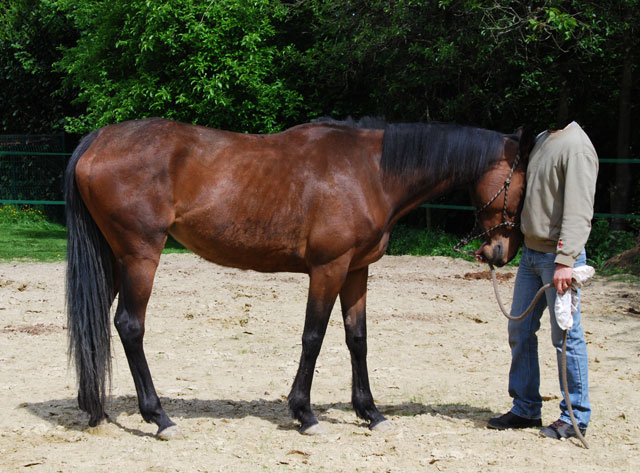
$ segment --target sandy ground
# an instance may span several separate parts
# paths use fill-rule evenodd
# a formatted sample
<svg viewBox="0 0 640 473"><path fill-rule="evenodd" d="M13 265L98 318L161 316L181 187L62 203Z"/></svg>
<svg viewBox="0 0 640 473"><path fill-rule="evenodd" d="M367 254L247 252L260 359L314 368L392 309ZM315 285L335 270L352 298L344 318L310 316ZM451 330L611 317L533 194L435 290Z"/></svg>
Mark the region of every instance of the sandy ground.
<svg viewBox="0 0 640 473"><path fill-rule="evenodd" d="M318 362L312 393L313 408L327 432L324 436L300 436L288 414L286 399L297 367L307 289L307 276L292 274L259 274L215 266L190 255L165 255L161 262L148 311L146 349L154 380L165 409L185 434L183 439L166 442L155 439L155 426L144 423L138 412L133 383L120 342L114 337L114 366L112 398L108 412L114 422L91 429L86 427L87 417L76 408L74 371L67 366L62 264L0 263L0 472L94 472L307 471L311 472L518 471L640 472L640 287L597 276L583 295L584 326L588 337L593 415L587 436L591 449L585 451L576 440L560 441L541 438L535 429L506 432L485 429L487 419L508 410L507 377L510 356L506 338L506 323L493 297L491 282L476 274L486 269L478 264L444 258L386 257L371 267L368 298L369 366L373 392L380 409L395 425L390 432L369 432L350 408L350 363L340 315L335 308ZM559 390L546 313L540 339L544 423L550 423L558 417ZM503 269L502 294L509 303L515 269Z"/></svg>

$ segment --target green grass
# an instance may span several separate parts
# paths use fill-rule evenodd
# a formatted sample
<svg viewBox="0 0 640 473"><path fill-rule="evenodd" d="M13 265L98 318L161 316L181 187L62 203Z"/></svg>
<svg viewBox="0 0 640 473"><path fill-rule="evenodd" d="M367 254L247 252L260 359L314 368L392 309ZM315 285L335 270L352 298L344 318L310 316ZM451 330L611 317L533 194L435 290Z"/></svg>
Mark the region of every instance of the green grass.
<svg viewBox="0 0 640 473"><path fill-rule="evenodd" d="M476 261L473 257L464 253L455 252L453 249L460 239L454 235L448 234L440 230L429 230L401 225L397 225L392 231L387 254L394 255L437 256L443 256L455 258L462 258L469 261ZM473 240L461 249L465 251L474 251L482 245L482 240ZM520 260L520 251L508 265L517 266Z"/></svg>
<svg viewBox="0 0 640 473"><path fill-rule="evenodd" d="M0 205L0 261L24 260L49 262L62 261L66 258L66 228L62 225L47 221L44 212L37 208L26 206ZM396 255L441 256L460 258L473 261L471 256L452 251L458 241L457 237L438 230L429 230L402 225L398 225L392 232L387 254ZM614 232L610 230L607 221L596 220L587 247L588 262L600 271L604 262L609 258L633 246L635 235L631 232ZM187 253L190 252L170 236L163 253ZM476 240L465 246L463 250L475 250L481 245L481 241ZM509 265L519 265L520 251ZM612 274L623 272L614 268L605 272Z"/></svg>
<svg viewBox="0 0 640 473"><path fill-rule="evenodd" d="M0 261L5 262L15 260L46 262L64 261L66 257L66 228L62 225L45 222L40 223L20 223L12 224L0 223ZM180 244L170 237L163 253L188 253L189 251Z"/></svg>
<svg viewBox="0 0 640 473"><path fill-rule="evenodd" d="M169 235L168 239L165 245L163 252L164 254L171 253L191 253L191 251L185 248L181 243L177 242L174 238Z"/></svg>
<svg viewBox="0 0 640 473"><path fill-rule="evenodd" d="M64 261L66 257L66 227L59 224L48 222L42 210L29 206L0 205L0 261L6 262L16 260L48 262ZM164 253L188 253L189 251L169 236Z"/></svg>
<svg viewBox="0 0 640 473"><path fill-rule="evenodd" d="M0 261L23 260L46 261L58 261L65 258L66 246L66 230L64 226L48 222L42 210L31 206L0 205Z"/></svg>
<svg viewBox="0 0 640 473"><path fill-rule="evenodd" d="M23 260L49 262L65 260L66 255L66 228L61 225L45 222L38 223L0 223L0 261Z"/></svg>
<svg viewBox="0 0 640 473"><path fill-rule="evenodd" d="M66 257L66 228L58 224L50 223L43 219L35 218L31 221L24 219L3 222L0 218L0 261L23 260L29 260L46 262L63 261ZM439 231L428 231L408 227L400 226L394 229L389 247L388 254L402 255L435 256L462 257L468 260L473 259L469 256L453 252L453 248L457 242L456 237ZM190 252L170 236L165 247L164 253L187 253ZM480 241L468 244L464 249L472 249L480 246Z"/></svg>

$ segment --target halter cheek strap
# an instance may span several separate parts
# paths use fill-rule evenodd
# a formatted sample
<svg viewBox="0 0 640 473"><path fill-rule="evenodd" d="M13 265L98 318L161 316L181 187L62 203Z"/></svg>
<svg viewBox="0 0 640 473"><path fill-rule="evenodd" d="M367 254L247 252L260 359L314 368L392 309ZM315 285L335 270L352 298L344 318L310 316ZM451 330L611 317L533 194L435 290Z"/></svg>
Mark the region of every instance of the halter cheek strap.
<svg viewBox="0 0 640 473"><path fill-rule="evenodd" d="M474 226L469 234L456 244L453 250L465 254L472 254L471 250L466 251L461 249L471 241L484 236L497 229L503 227L507 227L511 229L517 228L520 225L518 221L510 221L507 217L507 208L508 194L512 176L520 161L520 154L518 153L513 163L508 176L501 187L498 190L486 203L479 208L475 210L474 215L475 219ZM495 225L488 229L474 234L475 229L479 226L479 215L495 201L504 190L505 195L502 213L502 220L499 224Z"/></svg>

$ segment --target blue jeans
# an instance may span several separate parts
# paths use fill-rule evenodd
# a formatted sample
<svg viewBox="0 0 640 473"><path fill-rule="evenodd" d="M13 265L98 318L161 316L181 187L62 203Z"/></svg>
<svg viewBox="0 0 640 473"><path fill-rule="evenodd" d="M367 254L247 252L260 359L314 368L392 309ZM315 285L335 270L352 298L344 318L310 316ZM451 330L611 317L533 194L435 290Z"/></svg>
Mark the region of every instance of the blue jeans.
<svg viewBox="0 0 640 473"><path fill-rule="evenodd" d="M539 392L540 376L538 357L538 342L536 333L540 327L540 320L545 307L549 307L552 342L556 349L560 387L563 397L560 404L561 414L560 419L571 424L570 418L564 399L561 378L561 362L563 331L555 321L554 304L556 293L555 287L545 291L545 296L540 299L531 313L525 319L518 322L508 321L509 342L512 353L512 361L509 374L509 393L513 400L511 412L519 416L530 419L541 418L542 399ZM586 428L590 419L591 410L588 389L588 358L581 321L580 305L573 317L573 327L567 333L567 376L570 398L576 420L581 428ZM540 287L552 281L555 268L555 254L542 253L529 249L525 245L516 279L511 314L516 316L523 313ZM574 268L587 264L584 249L575 262Z"/></svg>

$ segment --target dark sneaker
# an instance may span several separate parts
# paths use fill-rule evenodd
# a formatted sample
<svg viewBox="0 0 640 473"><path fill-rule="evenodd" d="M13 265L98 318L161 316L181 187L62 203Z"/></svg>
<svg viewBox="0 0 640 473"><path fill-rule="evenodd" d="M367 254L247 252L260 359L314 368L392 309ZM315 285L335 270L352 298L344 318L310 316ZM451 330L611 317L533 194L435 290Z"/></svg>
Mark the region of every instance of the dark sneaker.
<svg viewBox="0 0 640 473"><path fill-rule="evenodd" d="M572 424L565 422L561 420L558 420L550 425L540 430L540 434L543 436L555 439L559 439L572 437L576 437L576 433ZM582 435L586 434L586 428L579 428Z"/></svg>
<svg viewBox="0 0 640 473"><path fill-rule="evenodd" d="M507 429L518 429L534 427L540 427L542 424L541 419L529 419L521 417L510 412L498 417L489 419L487 425L489 428L502 430Z"/></svg>

